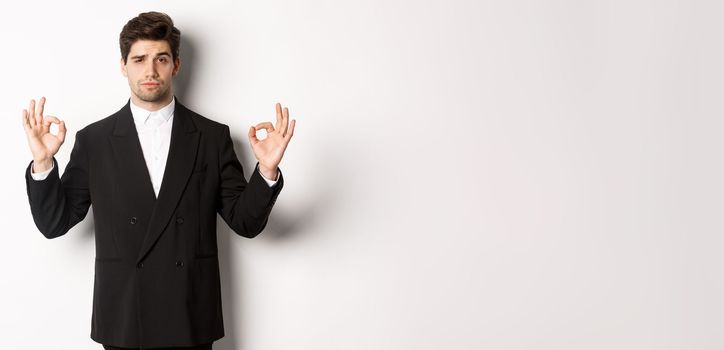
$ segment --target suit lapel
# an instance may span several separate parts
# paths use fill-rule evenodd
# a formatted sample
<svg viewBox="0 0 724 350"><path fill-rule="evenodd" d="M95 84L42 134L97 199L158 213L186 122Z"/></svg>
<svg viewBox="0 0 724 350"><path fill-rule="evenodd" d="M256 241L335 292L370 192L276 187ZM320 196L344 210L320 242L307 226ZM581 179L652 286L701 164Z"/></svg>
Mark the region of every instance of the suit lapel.
<svg viewBox="0 0 724 350"><path fill-rule="evenodd" d="M137 262L141 261L154 245L168 224L175 209L183 193L194 166L199 142L199 133L191 119L190 111L180 104L177 99L174 113L169 152L161 188L152 213L147 231L138 256ZM140 156L141 162L144 157ZM148 182L150 186L150 177Z"/></svg>
<svg viewBox="0 0 724 350"><path fill-rule="evenodd" d="M118 113L113 133L109 138L112 146L117 173L122 175L117 177L120 189L128 195L131 202L139 206L139 209L151 208L156 200L148 169L144 159L142 150L130 108L130 100Z"/></svg>

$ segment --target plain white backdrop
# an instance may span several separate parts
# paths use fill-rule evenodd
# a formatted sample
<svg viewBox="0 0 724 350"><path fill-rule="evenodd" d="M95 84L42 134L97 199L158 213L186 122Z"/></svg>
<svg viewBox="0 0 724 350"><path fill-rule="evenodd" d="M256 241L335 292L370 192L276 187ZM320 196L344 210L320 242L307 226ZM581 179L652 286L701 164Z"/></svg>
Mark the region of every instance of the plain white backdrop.
<svg viewBox="0 0 724 350"><path fill-rule="evenodd" d="M65 119L69 134L57 157L64 169L78 129L123 107L130 93L119 66L118 34L126 21L141 12L156 10L168 13L182 32L182 69L176 83L179 100L199 113L230 126L240 160L247 170L255 164L246 136L249 125L273 119L275 102L288 106L298 128L281 165L286 181L265 233L252 240L236 236L220 219L219 234L226 337L214 345L217 350L357 349L724 349L724 219L724 167L722 163L724 116L724 3L713 1L535 1L396 0L274 1L14 2L0 10L0 115L3 119L0 229L0 341L2 349L101 349L89 338L93 279L94 240L92 214L64 236L48 241L35 229L27 200L23 173L31 158L21 123L21 112L32 98L47 97L46 113Z"/></svg>

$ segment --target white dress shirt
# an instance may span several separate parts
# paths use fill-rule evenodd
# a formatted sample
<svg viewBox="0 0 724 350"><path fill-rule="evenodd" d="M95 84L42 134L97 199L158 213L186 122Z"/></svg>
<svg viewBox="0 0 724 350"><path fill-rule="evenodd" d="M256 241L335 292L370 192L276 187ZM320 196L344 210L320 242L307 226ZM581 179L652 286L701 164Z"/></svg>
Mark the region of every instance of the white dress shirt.
<svg viewBox="0 0 724 350"><path fill-rule="evenodd" d="M130 106L136 128L144 157L156 197L157 197L160 190L166 166L170 144L172 126L175 107L175 97L169 104L156 111L148 111L136 105L131 101ZM31 166L31 177L35 180L40 181L46 179L48 175L53 169L54 164L50 169L35 174ZM262 177L270 187L276 184L277 180L270 180L262 175Z"/></svg>
<svg viewBox="0 0 724 350"><path fill-rule="evenodd" d="M145 161L147 166L153 188L157 198L160 189L165 169L170 144L171 132L175 107L175 97L169 104L156 111L148 111L138 106L131 102L130 107Z"/></svg>

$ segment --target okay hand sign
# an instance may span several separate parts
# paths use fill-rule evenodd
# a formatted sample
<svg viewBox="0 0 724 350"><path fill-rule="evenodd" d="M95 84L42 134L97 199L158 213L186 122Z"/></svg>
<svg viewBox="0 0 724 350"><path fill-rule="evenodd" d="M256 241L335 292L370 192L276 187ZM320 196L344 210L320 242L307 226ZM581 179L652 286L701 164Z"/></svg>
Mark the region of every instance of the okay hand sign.
<svg viewBox="0 0 724 350"><path fill-rule="evenodd" d="M263 122L251 127L248 134L250 143L254 153L259 163L259 171L268 179L277 179L277 168L282 158L286 148L293 135L296 121L292 120L290 126L289 119L289 110L285 107L282 112L281 103L276 103L276 115L277 117L276 128L269 122ZM256 131L265 129L267 133L267 137L263 140L259 140L256 135Z"/></svg>
<svg viewBox="0 0 724 350"><path fill-rule="evenodd" d="M37 110L36 109L35 100L31 100L29 108L22 111L22 119L27 138L34 160L34 171L38 172L49 169L52 164L52 158L58 151L65 139L66 129L64 122L54 116L43 116L45 100L43 96L39 102ZM50 128L51 124L59 124L59 130L57 135L50 133Z"/></svg>

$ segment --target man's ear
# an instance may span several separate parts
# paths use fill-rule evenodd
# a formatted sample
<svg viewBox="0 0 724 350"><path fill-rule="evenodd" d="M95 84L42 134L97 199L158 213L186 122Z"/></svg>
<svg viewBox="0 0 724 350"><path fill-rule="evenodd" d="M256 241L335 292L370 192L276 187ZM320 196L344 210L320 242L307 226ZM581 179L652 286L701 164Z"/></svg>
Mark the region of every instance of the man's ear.
<svg viewBox="0 0 724 350"><path fill-rule="evenodd" d="M126 65L123 58L121 58L120 61L121 71L124 77L125 77L129 76L127 74Z"/></svg>
<svg viewBox="0 0 724 350"><path fill-rule="evenodd" d="M180 57L177 57L174 62L174 69L172 73L172 76L176 76L178 73L180 69L181 65L181 61Z"/></svg>

